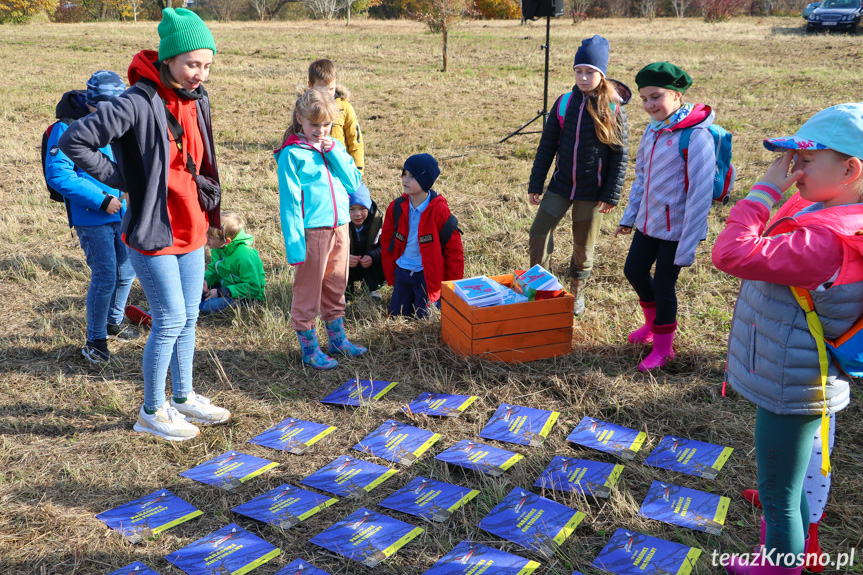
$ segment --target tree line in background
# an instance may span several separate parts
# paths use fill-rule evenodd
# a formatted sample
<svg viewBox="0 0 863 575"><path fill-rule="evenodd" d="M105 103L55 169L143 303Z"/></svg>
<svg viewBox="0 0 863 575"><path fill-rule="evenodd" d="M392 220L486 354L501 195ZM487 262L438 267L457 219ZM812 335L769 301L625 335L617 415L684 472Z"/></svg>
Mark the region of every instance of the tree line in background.
<svg viewBox="0 0 863 575"><path fill-rule="evenodd" d="M432 31L446 34L452 22L466 18L497 19L519 19L521 13L519 0L3 0L0 4L0 24L25 22L34 20L63 22L160 20L160 11L167 6L187 7L196 11L203 17L222 21L318 18L329 19L344 18L349 25L351 16L357 14L381 19L409 18L426 22ZM709 21L724 20L737 14L760 15L797 15L809 0L566 0L567 15L576 24L590 18L617 17L702 17Z"/></svg>

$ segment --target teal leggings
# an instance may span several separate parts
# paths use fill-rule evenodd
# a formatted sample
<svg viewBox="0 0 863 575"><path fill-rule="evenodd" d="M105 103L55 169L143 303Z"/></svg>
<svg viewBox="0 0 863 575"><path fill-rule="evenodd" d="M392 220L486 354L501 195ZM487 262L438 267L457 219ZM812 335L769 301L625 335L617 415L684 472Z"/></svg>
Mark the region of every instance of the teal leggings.
<svg viewBox="0 0 863 575"><path fill-rule="evenodd" d="M802 554L810 522L808 505L803 485L812 451L812 439L818 430L820 415L778 415L760 407L757 410L755 429L755 443L758 472L758 488L767 526L766 549L776 549L776 553L791 554ZM796 566L782 563L783 568Z"/></svg>

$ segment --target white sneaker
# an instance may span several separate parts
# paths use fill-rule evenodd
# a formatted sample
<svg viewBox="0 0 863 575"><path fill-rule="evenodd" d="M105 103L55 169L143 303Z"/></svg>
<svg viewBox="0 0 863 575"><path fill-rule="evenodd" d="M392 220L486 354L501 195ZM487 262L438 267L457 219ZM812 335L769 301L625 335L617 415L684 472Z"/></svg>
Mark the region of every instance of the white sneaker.
<svg viewBox="0 0 863 575"><path fill-rule="evenodd" d="M226 409L212 405L209 399L194 392L191 392L184 403L176 403L172 397L169 404L189 420L207 425L220 424L225 423L231 419L231 413Z"/></svg>
<svg viewBox="0 0 863 575"><path fill-rule="evenodd" d="M141 407L137 421L133 429L142 433L150 433L171 441L184 441L196 437L201 431L194 425L187 422L182 414L165 402L154 414L149 414Z"/></svg>

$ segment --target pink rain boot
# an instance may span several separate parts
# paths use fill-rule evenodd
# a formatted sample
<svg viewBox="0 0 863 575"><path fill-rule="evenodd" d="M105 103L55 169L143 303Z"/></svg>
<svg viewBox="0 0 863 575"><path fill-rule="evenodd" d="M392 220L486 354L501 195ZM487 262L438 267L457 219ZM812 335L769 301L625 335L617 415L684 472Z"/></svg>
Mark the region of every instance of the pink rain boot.
<svg viewBox="0 0 863 575"><path fill-rule="evenodd" d="M674 358L673 346L674 336L677 326L677 321L676 323L665 325L653 325L653 349L649 355L638 365L637 369L642 372L664 367L669 360Z"/></svg>
<svg viewBox="0 0 863 575"><path fill-rule="evenodd" d="M639 300L639 305L641 306L645 320L645 323L639 328L629 334L628 339L629 343L648 343L653 341L653 325L656 315L655 302L646 302Z"/></svg>

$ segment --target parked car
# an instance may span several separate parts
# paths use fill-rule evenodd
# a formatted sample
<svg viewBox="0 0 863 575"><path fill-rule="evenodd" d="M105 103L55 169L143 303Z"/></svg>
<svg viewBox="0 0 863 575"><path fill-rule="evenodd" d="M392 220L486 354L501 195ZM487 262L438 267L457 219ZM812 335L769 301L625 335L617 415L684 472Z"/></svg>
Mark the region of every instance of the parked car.
<svg viewBox="0 0 863 575"><path fill-rule="evenodd" d="M808 21L811 13L817 8L821 5L821 2L814 2L807 5L804 9L802 13L803 18Z"/></svg>
<svg viewBox="0 0 863 575"><path fill-rule="evenodd" d="M807 23L807 31L822 29L841 29L856 32L863 14L863 7L861 7L861 0L823 0L820 5L810 13Z"/></svg>

